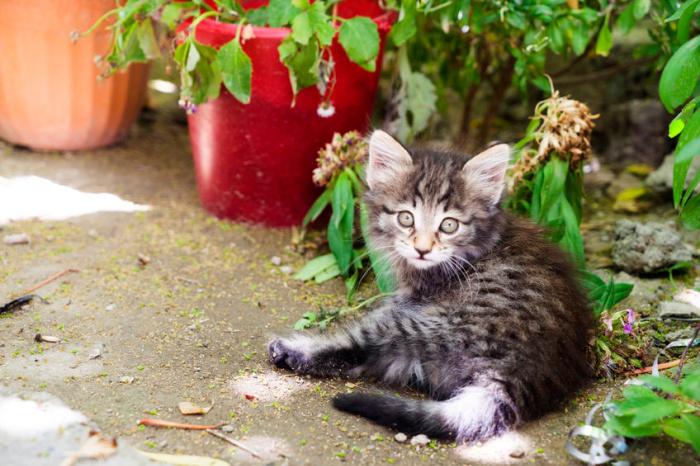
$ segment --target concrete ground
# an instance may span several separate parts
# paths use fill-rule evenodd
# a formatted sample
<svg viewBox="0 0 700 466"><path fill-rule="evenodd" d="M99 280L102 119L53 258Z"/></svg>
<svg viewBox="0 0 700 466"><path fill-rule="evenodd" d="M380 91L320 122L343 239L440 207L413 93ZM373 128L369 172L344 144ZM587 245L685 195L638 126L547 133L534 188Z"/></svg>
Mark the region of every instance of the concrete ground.
<svg viewBox="0 0 700 466"><path fill-rule="evenodd" d="M341 283L300 284L269 261L272 256L282 257L282 264L298 269L306 259L290 248L290 230L271 230L216 220L199 207L186 128L166 112L148 121L142 120L125 143L104 150L77 154L37 153L5 145L0 148L0 177L34 174L85 191L114 193L125 199L154 207L149 212L92 214L63 221L26 221L7 224L0 236L24 232L32 238L28 245L0 245L0 301L5 302L54 273L70 268L80 269L38 290L43 299L0 317L0 387L11 393L47 392L89 417L104 433L144 451L219 457L233 464L248 463L333 465L344 461L353 464L472 464L456 446L439 442L421 448L396 442L393 432L331 409L329 397L341 391L372 389L371 383L307 379L271 369L266 357L266 343L272 334L289 332L294 322L306 311L317 309L318 304L342 305L344 291ZM611 386L598 383L558 411L520 429L531 443L520 463L550 465L579 464L564 452L568 431L583 420L590 407L604 398ZM691 450L667 439L636 442L629 457L635 464L664 465L698 464ZM230 435L266 458L262 461L204 432L136 427L138 419L146 417L185 422L232 425ZM213 408L205 415L184 417L177 409L182 400ZM60 343L36 343L35 334L58 336ZM139 263L139 255L150 257L148 265ZM24 464L37 464L38 458L28 457ZM8 452L0 441L0 459Z"/></svg>

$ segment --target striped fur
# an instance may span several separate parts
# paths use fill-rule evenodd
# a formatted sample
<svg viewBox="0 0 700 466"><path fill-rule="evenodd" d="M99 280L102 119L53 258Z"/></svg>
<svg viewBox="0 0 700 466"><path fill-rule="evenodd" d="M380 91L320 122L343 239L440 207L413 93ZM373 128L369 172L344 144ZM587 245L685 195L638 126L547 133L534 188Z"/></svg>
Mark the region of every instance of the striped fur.
<svg viewBox="0 0 700 466"><path fill-rule="evenodd" d="M538 227L501 211L499 204L507 162L507 147L496 147L468 161L460 154L404 148L384 133L370 139L370 159L366 173L371 186L366 196L370 219L371 246L384 254L396 274L399 291L363 318L330 336L303 334L273 340L269 346L270 361L277 366L319 377L341 376L374 378L391 385L414 387L426 393L431 400L411 400L391 396L356 393L341 395L333 399L336 407L408 433L420 433L463 441L484 440L549 411L587 381L592 373L586 350L592 326L591 315L567 257L555 246L545 241ZM439 229L447 216L459 222L456 232L448 234ZM399 212L409 211L414 224L408 228L398 221ZM390 150L406 152L386 155Z"/></svg>

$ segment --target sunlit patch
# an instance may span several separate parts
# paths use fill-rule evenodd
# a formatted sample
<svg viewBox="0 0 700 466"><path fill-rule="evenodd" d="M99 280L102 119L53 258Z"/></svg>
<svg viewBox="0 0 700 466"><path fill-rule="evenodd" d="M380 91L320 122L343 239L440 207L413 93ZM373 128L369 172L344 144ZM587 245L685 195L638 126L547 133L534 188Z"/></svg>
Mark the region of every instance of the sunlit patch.
<svg viewBox="0 0 700 466"><path fill-rule="evenodd" d="M95 193L83 192L73 188L59 184L47 179L35 176L21 176L13 178L6 178L0 177L0 224L12 221L35 219L46 220L61 220L73 217L100 212L133 212L150 210L150 206L137 204L123 199L114 194L106 193Z"/></svg>
<svg viewBox="0 0 700 466"><path fill-rule="evenodd" d="M14 397L0 397L0 433L14 437L32 437L47 432L65 428L70 425L87 421L84 415L65 406L48 401L42 402L21 399Z"/></svg>
<svg viewBox="0 0 700 466"><path fill-rule="evenodd" d="M264 402L282 400L301 390L311 389L311 384L307 381L295 375L282 375L271 371L257 374L253 374L237 377L229 383L232 390L240 395L249 399L252 401L257 400Z"/></svg>
<svg viewBox="0 0 700 466"><path fill-rule="evenodd" d="M515 431L509 431L498 437L492 438L486 441L473 444L459 446L455 449L455 453L461 458L468 461L490 464L513 464L522 461L528 457L532 450L532 445L528 437Z"/></svg>

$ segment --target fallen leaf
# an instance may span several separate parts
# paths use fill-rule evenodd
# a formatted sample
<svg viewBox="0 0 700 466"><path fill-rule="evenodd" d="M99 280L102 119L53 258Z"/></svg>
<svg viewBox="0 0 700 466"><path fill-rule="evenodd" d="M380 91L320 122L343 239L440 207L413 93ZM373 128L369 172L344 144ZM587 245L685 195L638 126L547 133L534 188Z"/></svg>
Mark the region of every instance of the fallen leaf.
<svg viewBox="0 0 700 466"><path fill-rule="evenodd" d="M629 188L622 191L617 195L613 206L613 210L633 213L637 213L650 207L651 203L643 201L639 199L649 193L648 188L641 186Z"/></svg>
<svg viewBox="0 0 700 466"><path fill-rule="evenodd" d="M90 431L88 439L78 451L70 454L61 464L61 466L73 466L81 459L105 459L114 454L117 449L117 442L116 438L105 438L100 432Z"/></svg>
<svg viewBox="0 0 700 466"><path fill-rule="evenodd" d="M631 174L643 177L645 177L654 171L653 167L647 164L640 163L638 164L632 164L626 167L625 171Z"/></svg>
<svg viewBox="0 0 700 466"><path fill-rule="evenodd" d="M133 383L135 379L135 377L131 376L121 376L119 380L120 383L129 384Z"/></svg>
<svg viewBox="0 0 700 466"><path fill-rule="evenodd" d="M256 400L256 396L252 394L248 393L245 393L244 395L245 399L249 401L252 401Z"/></svg>
<svg viewBox="0 0 700 466"><path fill-rule="evenodd" d="M211 406L205 408L190 402L181 402L177 405L180 411L183 415L194 415L207 414L211 410Z"/></svg>
<svg viewBox="0 0 700 466"><path fill-rule="evenodd" d="M139 264L141 267L145 267L147 265L151 262L151 258L148 256L147 256L140 253L138 255L138 260Z"/></svg>
<svg viewBox="0 0 700 466"><path fill-rule="evenodd" d="M154 461L166 463L178 466L230 466L230 463L222 460L208 457L185 455L177 455L147 452L138 450L141 454Z"/></svg>

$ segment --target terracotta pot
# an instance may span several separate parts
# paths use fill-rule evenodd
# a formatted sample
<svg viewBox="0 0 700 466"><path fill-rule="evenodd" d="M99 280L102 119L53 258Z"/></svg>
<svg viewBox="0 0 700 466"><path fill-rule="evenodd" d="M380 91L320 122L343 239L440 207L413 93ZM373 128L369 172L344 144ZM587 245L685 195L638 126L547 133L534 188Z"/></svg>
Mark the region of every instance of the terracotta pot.
<svg viewBox="0 0 700 466"><path fill-rule="evenodd" d="M333 133L354 130L364 131L368 128L380 71L381 52L375 72L368 72L352 62L336 41L331 47L337 78L331 99L336 111L331 117L321 117L317 112L321 97L314 87L299 92L295 106L291 106L293 96L287 69L279 62L278 45L291 32L285 28L253 27L254 38L247 40L243 46L253 64L251 103L245 105L240 103L224 89L216 100L199 106L188 118L198 189L202 205L210 212L219 217L277 227L298 225L321 190L312 183L312 171L315 166L318 150L331 140ZM348 18L359 14L374 17L383 39L389 30L393 16L384 14L375 0L346 0L340 4L340 14ZM200 42L218 47L234 38L236 33L236 25L205 20L197 27L196 36ZM255 6L266 2L258 0Z"/></svg>
<svg viewBox="0 0 700 466"><path fill-rule="evenodd" d="M94 61L96 55L104 55L109 47L110 33L103 28L73 43L70 38L71 31L85 31L104 13L115 7L115 0L2 0L0 4L0 48L3 52L0 62L0 137L12 143L45 150L71 150L92 149L113 143L125 137L144 102L148 68L146 65L136 65L105 80L97 81L99 71Z"/></svg>

